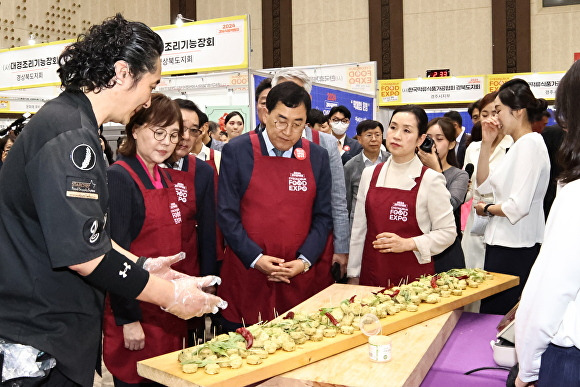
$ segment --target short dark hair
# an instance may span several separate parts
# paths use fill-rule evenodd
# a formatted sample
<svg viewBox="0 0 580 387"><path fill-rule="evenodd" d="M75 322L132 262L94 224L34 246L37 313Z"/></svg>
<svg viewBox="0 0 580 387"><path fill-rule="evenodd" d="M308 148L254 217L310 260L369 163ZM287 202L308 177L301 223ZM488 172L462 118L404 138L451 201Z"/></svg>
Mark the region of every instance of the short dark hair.
<svg viewBox="0 0 580 387"><path fill-rule="evenodd" d="M473 112L475 109L480 110L479 104L481 100L481 99L470 104L467 109L469 116L471 117Z"/></svg>
<svg viewBox="0 0 580 387"><path fill-rule="evenodd" d="M419 131L419 136L420 136L426 133L427 129L428 118L426 113L422 107L416 105L411 104L405 105L398 107L394 110L390 122L394 116L398 113L407 112L413 114L416 118Z"/></svg>
<svg viewBox="0 0 580 387"><path fill-rule="evenodd" d="M226 125L229 121L230 120L237 115L238 117L239 115L241 119L243 124L245 125L244 119L241 113L237 111L232 111L226 115L224 122L224 125Z"/></svg>
<svg viewBox="0 0 580 387"><path fill-rule="evenodd" d="M183 136L184 131L181 111L179 105L168 97L160 93L154 93L151 97L151 104L148 108L139 110L130 120L126 127L126 132L127 138L120 148L118 152L125 156L134 156L136 153L136 142L132 135L136 126L140 126L146 124L150 124L158 126L162 128L166 127L176 122L179 124L179 136Z"/></svg>
<svg viewBox="0 0 580 387"><path fill-rule="evenodd" d="M379 127L381 131L381 133L384 133L384 129L383 125L379 121L371 120L363 120L357 125L356 130L357 136L359 136L366 131L370 130L375 129Z"/></svg>
<svg viewBox="0 0 580 387"><path fill-rule="evenodd" d="M501 102L513 110L526 109L527 117L529 122L534 123L536 115L547 109L548 103L542 98L536 99L528 84L524 79L514 78L504 83L499 89L498 96Z"/></svg>
<svg viewBox="0 0 580 387"><path fill-rule="evenodd" d="M212 121L208 121L209 126L208 131L210 133L216 133L219 126L216 122Z"/></svg>
<svg viewBox="0 0 580 387"><path fill-rule="evenodd" d="M157 62L163 51L163 42L160 36L143 23L128 21L118 12L114 17L107 19L100 25L93 25L86 34L80 35L76 42L66 47L59 57L59 68L57 72L61 80L62 87L68 90L79 90L97 92L114 86L115 69L114 64L121 59L127 63L135 84L141 79L146 72L153 73L157 68Z"/></svg>
<svg viewBox="0 0 580 387"><path fill-rule="evenodd" d="M271 89L267 97L266 106L269 112L273 111L278 103L279 102L290 108L296 108L303 104L304 104L307 114L311 108L311 98L307 91L302 87L293 82L282 82Z"/></svg>
<svg viewBox="0 0 580 387"><path fill-rule="evenodd" d="M326 122L328 122L328 117L324 115L324 113L318 109L313 108L309 111L307 115L307 119L306 123L311 127L312 127L316 124L320 124L321 125Z"/></svg>
<svg viewBox="0 0 580 387"><path fill-rule="evenodd" d="M448 117L442 117L436 117L430 120L427 125L427 130L434 125L438 125L441 129L444 135L448 142L455 142L457 147L455 132L455 128L452 120ZM449 165L456 167L458 167L455 153L454 149L449 150L447 154L446 160Z"/></svg>
<svg viewBox="0 0 580 387"><path fill-rule="evenodd" d="M339 112L343 114L344 116L350 120L351 116L351 113L349 109L342 105L338 105L340 106L336 106L332 107L328 115L329 119L336 113Z"/></svg>
<svg viewBox="0 0 580 387"><path fill-rule="evenodd" d="M450 111L445 113L444 116L445 117L449 118L453 121L457 123L461 128L462 124L462 118L460 113L456 111L452 110Z"/></svg>
<svg viewBox="0 0 580 387"><path fill-rule="evenodd" d="M203 124L201 121L202 121L202 114L205 115L200 109L193 101L185 99L178 98L174 100L178 105L180 109L189 110L195 112L198 117L199 125L200 129ZM204 123L208 121L206 119L206 121Z"/></svg>
<svg viewBox="0 0 580 387"><path fill-rule="evenodd" d="M264 78L258 85L255 92L255 102L258 102L259 95L265 90L267 89L271 89L272 87L272 79L270 78Z"/></svg>
<svg viewBox="0 0 580 387"><path fill-rule="evenodd" d="M199 124L200 128L208 122L209 120L208 115L203 112L200 111L200 113L198 113Z"/></svg>

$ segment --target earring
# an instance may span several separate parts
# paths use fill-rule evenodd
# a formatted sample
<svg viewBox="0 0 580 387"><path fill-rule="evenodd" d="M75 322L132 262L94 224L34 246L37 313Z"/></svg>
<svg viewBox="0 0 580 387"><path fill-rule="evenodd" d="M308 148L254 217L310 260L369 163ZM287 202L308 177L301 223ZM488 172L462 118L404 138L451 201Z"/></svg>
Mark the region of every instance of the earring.
<svg viewBox="0 0 580 387"><path fill-rule="evenodd" d="M116 79L115 82L120 85L122 85L122 81L120 79Z"/></svg>

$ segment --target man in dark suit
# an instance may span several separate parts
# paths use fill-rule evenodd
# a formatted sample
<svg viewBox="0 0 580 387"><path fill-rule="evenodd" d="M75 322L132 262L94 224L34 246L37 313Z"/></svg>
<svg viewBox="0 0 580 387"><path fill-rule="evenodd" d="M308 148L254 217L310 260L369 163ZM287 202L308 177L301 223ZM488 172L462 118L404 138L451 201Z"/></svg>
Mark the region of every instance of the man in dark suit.
<svg viewBox="0 0 580 387"><path fill-rule="evenodd" d="M341 106L336 106L331 109L328 115L332 131L332 133L338 142L343 165L353 157L362 151L362 147L359 142L347 136L346 133L350 123L351 113L345 106L339 105Z"/></svg>
<svg viewBox="0 0 580 387"><path fill-rule="evenodd" d="M391 153L381 150L381 146L384 133L384 127L380 122L372 120L365 120L357 125L357 134L363 149L360 153L352 158L345 164L344 169L347 197L347 208L350 216L351 224L354 217L354 211L356 204L356 198L361 177L364 168L372 166L386 161Z"/></svg>
<svg viewBox="0 0 580 387"><path fill-rule="evenodd" d="M232 305L231 310L223 314L222 326L227 330L235 329L244 323L252 325L261 319L272 320L275 311L288 310L332 283L330 268L332 256L323 255L333 224L331 200L331 173L327 150L301 137L311 104L310 96L305 89L292 82L284 82L270 89L266 103L268 113L265 120L266 128L262 132L252 131L231 140L223 149L218 194L218 221L228 245L221 270L223 283L218 290ZM233 282L227 283L226 278Z"/></svg>
<svg viewBox="0 0 580 387"><path fill-rule="evenodd" d="M269 92L272 87L272 78L264 78L258 85L256 89L255 94L256 110L259 122L256 127L257 130L261 131L265 128L265 124L267 113L266 102L267 96Z"/></svg>
<svg viewBox="0 0 580 387"><path fill-rule="evenodd" d="M467 144L467 140L469 135L465 133L465 129L462 125L462 118L460 114L456 111L451 110L443 115L449 118L454 122L454 126L456 133L456 141L457 145L455 148L456 155L456 159L458 163L458 168L463 168L464 161Z"/></svg>

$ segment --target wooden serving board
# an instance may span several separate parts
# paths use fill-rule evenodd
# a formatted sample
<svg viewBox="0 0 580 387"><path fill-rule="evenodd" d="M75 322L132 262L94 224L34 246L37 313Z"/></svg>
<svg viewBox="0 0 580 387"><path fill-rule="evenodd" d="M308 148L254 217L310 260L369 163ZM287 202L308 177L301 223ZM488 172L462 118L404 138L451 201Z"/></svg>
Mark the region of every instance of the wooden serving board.
<svg viewBox="0 0 580 387"><path fill-rule="evenodd" d="M370 360L368 353L368 344L364 344L346 351L316 362L282 374L266 381L260 383L257 387L309 387L315 386L336 387L340 386L357 387L380 386L385 387L416 387L420 385L425 377L453 331L462 313L462 309L458 309L389 335L392 341L392 358L390 362L384 363L377 363Z"/></svg>
<svg viewBox="0 0 580 387"><path fill-rule="evenodd" d="M352 335L339 335L334 338L326 338L320 342L307 342L299 346L296 351L290 352L279 351L264 360L262 364L255 366L245 364L239 369L222 368L218 375L207 375L201 369L193 374L186 374L181 371L181 366L177 359L179 351L138 362L137 369L141 376L169 386L181 387L202 386L208 387L227 386L242 386L261 381L345 351L367 342L368 338L358 330ZM520 282L518 277L494 273L494 279L486 281L477 288L467 288L461 297L442 298L438 304L420 304L418 312L409 312L403 311L380 320L383 334L390 334L430 319L515 286ZM323 307L336 306L343 300L355 295L365 296L381 288L351 285L334 284L297 306L292 310L310 312Z"/></svg>

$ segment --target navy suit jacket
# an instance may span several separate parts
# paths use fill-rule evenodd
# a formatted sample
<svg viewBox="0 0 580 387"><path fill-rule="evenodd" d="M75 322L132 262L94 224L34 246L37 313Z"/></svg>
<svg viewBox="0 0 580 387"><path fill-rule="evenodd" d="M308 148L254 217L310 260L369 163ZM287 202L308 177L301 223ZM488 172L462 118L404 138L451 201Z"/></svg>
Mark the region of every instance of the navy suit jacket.
<svg viewBox="0 0 580 387"><path fill-rule="evenodd" d="M358 154L362 151L362 147L358 141L347 136L346 135L344 143L344 146L349 146L350 150L344 152L341 157L343 165L344 165L352 158Z"/></svg>
<svg viewBox="0 0 580 387"><path fill-rule="evenodd" d="M254 162L253 151L249 132L233 139L223 147L218 189L218 223L226 240L228 245L248 269L251 264L263 251L260 246L250 239L242 224L241 213L241 201L248 187L252 175ZM329 234L333 225L331 201L331 175L328 155L325 149L311 142L310 147L311 163L316 184L316 196L312 210L312 219L309 233L303 244L296 253L297 258L301 253L313 264L317 261L324 249ZM261 133L258 134L263 155L269 155ZM302 147L302 138L292 147ZM258 214L258 216L275 216L275 214ZM270 199L265 196L264 200Z"/></svg>

